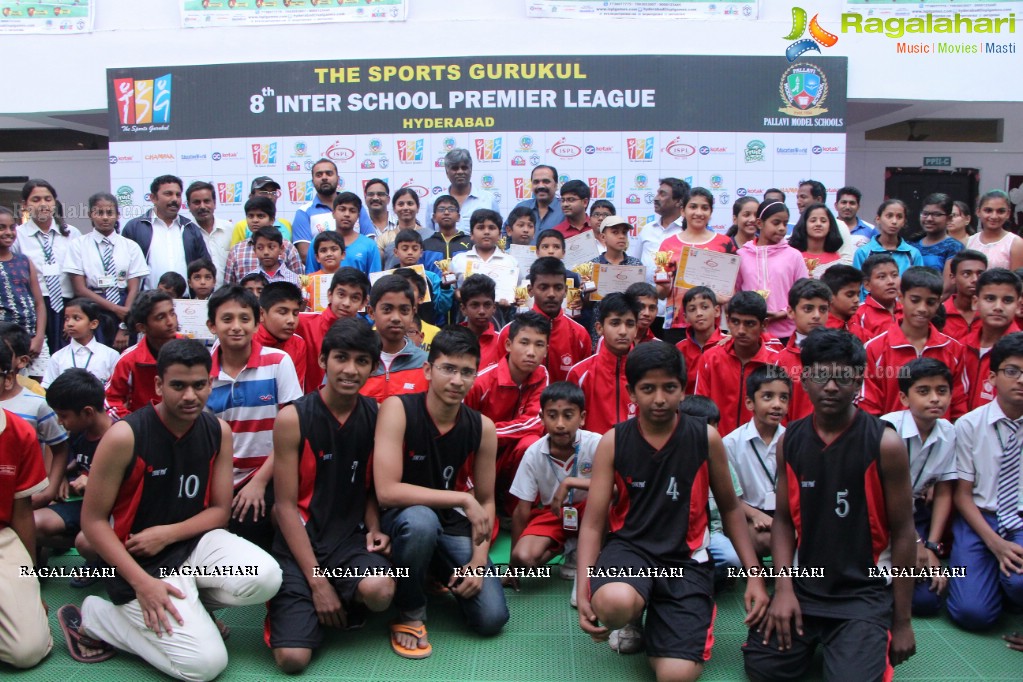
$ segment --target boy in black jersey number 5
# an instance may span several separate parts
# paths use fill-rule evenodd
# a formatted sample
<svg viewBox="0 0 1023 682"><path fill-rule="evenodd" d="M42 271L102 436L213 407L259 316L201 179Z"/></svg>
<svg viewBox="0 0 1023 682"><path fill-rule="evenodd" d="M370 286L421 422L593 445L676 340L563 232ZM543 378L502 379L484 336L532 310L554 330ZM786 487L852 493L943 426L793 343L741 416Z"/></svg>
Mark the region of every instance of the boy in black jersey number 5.
<svg viewBox="0 0 1023 682"><path fill-rule="evenodd" d="M686 379L683 356L672 344L641 344L629 354L625 369L629 397L638 407L638 417L618 424L602 438L596 450L587 508L579 533L577 597L580 625L595 641L606 640L611 632L639 619L646 607L645 648L658 680L696 680L710 656L715 608L713 601L713 567L709 557L708 492L712 489L727 533L747 570L758 565L744 516L733 489L724 447L717 431L702 419L679 415ZM751 576L745 592L746 623L755 626L766 614L768 599L762 577ZM611 529L606 544L600 549L606 525ZM618 496L607 516L614 486Z"/></svg>
<svg viewBox="0 0 1023 682"><path fill-rule="evenodd" d="M914 579L911 575L886 579L885 572L916 568L916 555L908 454L895 429L852 404L862 385L867 356L860 341L846 331L817 329L808 335L800 350L804 369L801 382L813 406L813 414L790 423L777 446L777 506L772 528L771 548L776 571L788 569L816 570L818 574L808 577L799 573L777 577L775 593L764 626L751 629L744 650L746 672L752 681L800 680L810 664L817 645L823 643L825 679L856 681L891 680L894 667L915 653L915 640L910 621Z"/></svg>

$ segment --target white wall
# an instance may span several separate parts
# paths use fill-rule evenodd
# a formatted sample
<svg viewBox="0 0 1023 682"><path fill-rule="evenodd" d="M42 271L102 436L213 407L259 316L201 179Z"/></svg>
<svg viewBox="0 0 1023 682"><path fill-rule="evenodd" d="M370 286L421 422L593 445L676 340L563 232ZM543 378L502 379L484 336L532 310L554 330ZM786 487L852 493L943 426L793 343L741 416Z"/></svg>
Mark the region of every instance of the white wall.
<svg viewBox="0 0 1023 682"><path fill-rule="evenodd" d="M980 170L980 193L993 189L1005 189L1006 175L1023 173L1023 103L945 103L922 104L894 115L855 124L847 132L846 181L864 192L862 219L873 222L873 212L884 199L884 172L887 167L922 167L924 156L951 156L952 167L975 168ZM1003 143L971 143L866 141L864 134L866 130L890 123L916 117L929 118L1004 118Z"/></svg>
<svg viewBox="0 0 1023 682"><path fill-rule="evenodd" d="M526 0L411 0L407 22L181 29L178 0L96 0L95 33L59 36L3 36L4 67L0 72L0 91L9 95L0 106L0 113L52 112L94 110L106 108L105 68L113 67L206 64L276 60L327 60L491 55L634 54L718 54L783 55L790 41L783 39L792 26L791 8L795 3L760 0L760 21L729 20L708 22L694 20L608 19L571 20L526 18ZM824 50L827 55L850 56L849 98L946 99L951 91L964 100L996 99L1010 101L1020 97L1008 84L1007 73L1018 71L1023 45L1016 45L1023 28L1023 17L1018 18L1016 34L995 36L1000 42L1016 44L1014 55L913 55L896 53L898 40L875 34L842 33L843 0L818 0L808 10L819 14L822 27L839 34L838 44ZM907 36L906 38L979 43L979 35Z"/></svg>
<svg viewBox="0 0 1023 682"><path fill-rule="evenodd" d="M0 176L24 176L47 179L57 189L60 202L64 205L65 213L69 223L81 229L89 228L90 224L87 214L87 201L89 196L98 191L109 191L109 173L108 154L106 150L94 151L74 151L15 153L0 153ZM20 190L20 186L4 185L9 188Z"/></svg>

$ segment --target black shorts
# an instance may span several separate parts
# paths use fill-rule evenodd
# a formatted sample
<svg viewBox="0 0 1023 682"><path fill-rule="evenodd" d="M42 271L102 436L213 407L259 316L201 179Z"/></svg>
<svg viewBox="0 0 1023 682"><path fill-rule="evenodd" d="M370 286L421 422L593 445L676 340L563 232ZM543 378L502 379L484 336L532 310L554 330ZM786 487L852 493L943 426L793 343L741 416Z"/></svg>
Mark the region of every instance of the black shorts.
<svg viewBox="0 0 1023 682"><path fill-rule="evenodd" d="M289 553L274 553L281 567L283 575L281 588L269 602L264 631L264 639L270 648L301 648L316 649L322 644L322 633L312 598L311 588L301 570ZM365 535L355 534L339 547L330 558L321 562L322 568L331 570L341 568L365 570L392 568L388 558L366 551ZM349 623L353 620L353 611L361 611L362 607L355 602L357 587L364 577L341 577L329 579L349 617Z"/></svg>
<svg viewBox="0 0 1023 682"><path fill-rule="evenodd" d="M713 625L716 613L713 597L713 567L711 562L700 563L691 561L683 563L684 577L590 577L590 598L604 585L611 583L625 583L634 588L645 601L647 614L644 629L646 652L649 657L672 658L693 661L701 664L710 659L713 642ZM594 569L618 569L628 567L644 569L663 568L663 566L641 551L622 541L611 539L600 552Z"/></svg>
<svg viewBox="0 0 1023 682"><path fill-rule="evenodd" d="M83 500L80 499L75 501L70 501L60 502L52 504L47 507L59 516L64 523L66 533L71 534L77 534L81 529L80 523Z"/></svg>
<svg viewBox="0 0 1023 682"><path fill-rule="evenodd" d="M773 632L769 643L764 646L762 633L752 629L743 647L746 675L754 682L769 682L803 679L812 660L818 644L824 644L824 678L832 682L866 682L890 680L893 670L888 661L890 633L885 627L869 621L827 618L802 614L804 635L800 636L792 629L792 648L787 651L779 651L777 637Z"/></svg>

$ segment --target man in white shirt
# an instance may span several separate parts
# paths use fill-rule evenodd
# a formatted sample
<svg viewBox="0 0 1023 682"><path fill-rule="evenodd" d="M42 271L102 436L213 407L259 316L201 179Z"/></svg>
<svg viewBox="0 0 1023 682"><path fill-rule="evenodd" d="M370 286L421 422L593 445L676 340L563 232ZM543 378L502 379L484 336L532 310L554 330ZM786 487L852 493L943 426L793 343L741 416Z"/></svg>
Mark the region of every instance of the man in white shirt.
<svg viewBox="0 0 1023 682"><path fill-rule="evenodd" d="M497 199L491 192L473 188L471 180L473 163L471 154L467 149L452 149L445 155L444 164L446 174L451 184L445 194L452 196L458 201L460 209L460 219L457 227L459 231L468 233L470 229L469 221L473 212L478 209L489 209L499 213L499 205ZM425 206L425 224L432 231L439 231L439 227L433 220L433 200L432 196Z"/></svg>
<svg viewBox="0 0 1023 682"><path fill-rule="evenodd" d="M210 257L201 229L191 221L179 215L183 187L181 179L171 175L163 175L153 180L150 186L150 193L154 208L144 214L129 221L122 230L123 236L138 243L150 267L147 288L155 288L161 276L170 271L185 273L189 262L202 258Z"/></svg>
<svg viewBox="0 0 1023 682"><path fill-rule="evenodd" d="M224 271L231 243L233 224L228 220L215 218L216 202L215 188L210 182L196 181L189 185L185 193L187 205L196 223L200 227L211 260L216 268L215 286L218 288L224 284Z"/></svg>
<svg viewBox="0 0 1023 682"><path fill-rule="evenodd" d="M659 179L659 187L654 199L654 210L659 219L644 226L636 237L630 240L630 245L627 251L628 255L640 259L646 268L646 277L649 284L654 284L653 280L655 269L653 257L665 239L682 231L682 209L689 196L690 186L684 181L671 177ZM652 326L656 333L661 329L665 312L665 300L658 300L658 318Z"/></svg>

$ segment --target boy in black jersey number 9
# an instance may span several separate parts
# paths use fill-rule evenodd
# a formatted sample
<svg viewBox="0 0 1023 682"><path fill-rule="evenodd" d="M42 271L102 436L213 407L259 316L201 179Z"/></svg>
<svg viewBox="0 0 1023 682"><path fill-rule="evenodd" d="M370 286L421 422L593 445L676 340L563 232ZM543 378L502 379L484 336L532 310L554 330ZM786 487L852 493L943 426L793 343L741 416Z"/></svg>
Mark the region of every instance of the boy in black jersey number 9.
<svg viewBox="0 0 1023 682"><path fill-rule="evenodd" d="M775 681L802 679L818 644L824 643L824 671L826 680L891 680L892 666L906 661L916 650L910 619L914 577L884 578L886 564L899 571L916 567L915 535L907 450L896 432L887 424L855 407L853 401L861 389L867 356L860 341L846 331L817 329L809 334L800 349L804 369L801 381L813 406L813 414L790 423L777 446L777 506L772 529L771 549L777 572L798 565L799 571L816 573L777 577L775 592L764 627L751 628L744 650L746 672L751 680Z"/></svg>
<svg viewBox="0 0 1023 682"><path fill-rule="evenodd" d="M682 354L673 345L652 343L639 346L629 354L625 369L629 396L638 408L638 417L620 423L603 436L596 451L587 508L579 533L577 598L581 628L596 641L606 640L611 632L637 620L647 608L645 631L646 651L658 680L696 680L710 656L714 615L712 563L708 554L709 534L707 510L709 488L714 494L727 533L746 569L758 566L744 516L733 489L724 448L719 434L702 419L680 415L678 409L684 394L686 375ZM755 627L766 614L768 599L762 577L749 577L745 595L746 623ZM611 531L604 548L600 549L606 526ZM619 494L608 514L615 485Z"/></svg>

